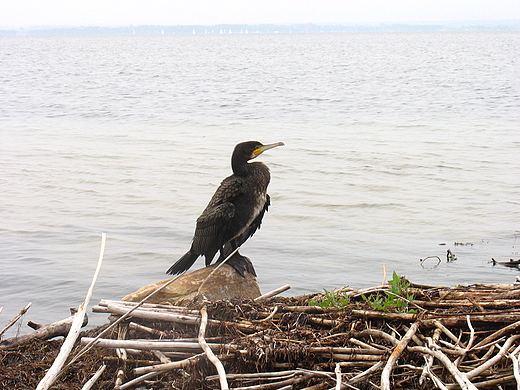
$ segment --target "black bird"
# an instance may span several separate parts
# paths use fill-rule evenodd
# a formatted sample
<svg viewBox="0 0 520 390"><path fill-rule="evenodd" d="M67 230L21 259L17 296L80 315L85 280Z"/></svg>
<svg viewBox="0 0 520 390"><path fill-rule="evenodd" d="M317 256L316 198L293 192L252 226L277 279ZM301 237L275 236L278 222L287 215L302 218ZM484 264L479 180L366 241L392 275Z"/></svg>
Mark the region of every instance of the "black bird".
<svg viewBox="0 0 520 390"><path fill-rule="evenodd" d="M210 265L216 253L221 251L217 263L222 261L241 245L259 229L264 215L270 203L270 198L266 191L270 180L269 168L261 162L247 162L267 150L275 147L285 145L281 142L265 145L257 141L249 141L237 144L232 154L231 163L233 174L223 180L203 212L196 221L196 228L190 250L168 269L167 274L179 274L189 269L199 256L205 256L205 266ZM256 275L250 259L237 253L226 262L244 277L244 269Z"/></svg>

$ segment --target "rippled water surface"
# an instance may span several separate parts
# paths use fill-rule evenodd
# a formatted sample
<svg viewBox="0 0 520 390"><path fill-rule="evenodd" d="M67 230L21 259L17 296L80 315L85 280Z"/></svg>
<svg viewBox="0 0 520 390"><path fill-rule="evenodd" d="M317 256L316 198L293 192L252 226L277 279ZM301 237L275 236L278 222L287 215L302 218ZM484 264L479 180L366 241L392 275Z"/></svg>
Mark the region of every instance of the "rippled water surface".
<svg viewBox="0 0 520 390"><path fill-rule="evenodd" d="M165 270L189 248L195 221L223 177L230 175L229 158L235 144L244 140L283 141L287 146L267 151L260 159L270 167L272 205L259 232L240 251L253 260L263 292L290 283L290 294L303 294L350 285L356 288L378 285L383 278L383 265L417 283L440 285L481 282L512 283L520 270L490 265L489 260L519 259L520 237L520 136L519 33L336 34L86 37L0 37L0 306L5 307L0 317L2 325L30 301L34 303L27 318L41 323L59 320L84 299L99 253L101 231L108 235L102 271L92 300L117 299L146 284L166 278ZM456 254L457 261L446 263L447 248ZM93 314L91 324L104 322L106 317ZM440 256L442 263L433 260L419 261L428 256Z"/></svg>

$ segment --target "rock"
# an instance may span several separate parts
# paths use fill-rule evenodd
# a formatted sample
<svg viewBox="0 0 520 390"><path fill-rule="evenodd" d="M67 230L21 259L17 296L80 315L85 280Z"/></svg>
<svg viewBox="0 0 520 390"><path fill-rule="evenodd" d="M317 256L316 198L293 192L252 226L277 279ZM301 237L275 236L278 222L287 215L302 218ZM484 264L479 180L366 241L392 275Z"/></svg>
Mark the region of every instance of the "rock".
<svg viewBox="0 0 520 390"><path fill-rule="evenodd" d="M177 306L187 306L198 294L198 290L204 281L200 294L212 301L227 299L241 298L246 299L253 299L261 295L255 276L247 272L244 278L240 275L230 266L226 264L222 266L208 279L209 274L217 267L217 263L191 272L178 277L176 281L150 298L147 303L169 304ZM137 291L124 297L123 301L139 302L149 294L172 279L167 279L141 288Z"/></svg>

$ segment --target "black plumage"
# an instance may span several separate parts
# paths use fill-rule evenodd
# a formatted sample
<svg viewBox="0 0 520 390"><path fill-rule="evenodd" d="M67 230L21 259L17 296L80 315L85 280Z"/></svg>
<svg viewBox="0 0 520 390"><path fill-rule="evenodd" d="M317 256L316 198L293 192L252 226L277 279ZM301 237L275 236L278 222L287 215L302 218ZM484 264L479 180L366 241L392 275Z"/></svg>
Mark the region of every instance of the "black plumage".
<svg viewBox="0 0 520 390"><path fill-rule="evenodd" d="M199 256L205 256L205 265L209 266L217 252L221 251L217 262L221 262L240 246L259 229L264 215L270 205L270 198L266 191L270 180L269 168L261 162L247 162L267 150L284 144L280 142L267 145L263 145L255 140L237 144L232 155L231 163L233 174L223 180L203 212L196 221L196 228L190 250L168 269L167 274L179 274L190 268ZM250 259L237 253L226 262L244 277L244 270L256 275Z"/></svg>

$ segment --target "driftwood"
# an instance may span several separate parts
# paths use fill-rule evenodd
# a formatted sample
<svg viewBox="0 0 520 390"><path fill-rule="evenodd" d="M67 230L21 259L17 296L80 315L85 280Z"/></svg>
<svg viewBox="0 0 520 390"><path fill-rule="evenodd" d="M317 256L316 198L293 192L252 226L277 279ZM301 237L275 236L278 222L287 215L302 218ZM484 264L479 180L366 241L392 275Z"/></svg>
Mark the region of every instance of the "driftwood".
<svg viewBox="0 0 520 390"><path fill-rule="evenodd" d="M291 288L290 285L285 285L281 287L280 287L254 299L254 301L259 302L267 299L277 295Z"/></svg>
<svg viewBox="0 0 520 390"><path fill-rule="evenodd" d="M178 351L183 352L187 351L200 353L202 350L198 342L183 342L164 340L124 340L102 339L98 339L94 341L94 346L99 347L118 349L128 349L160 351ZM94 338L83 337L80 342L83 344L88 344L94 340ZM214 350L218 350L224 345L211 343L207 345ZM226 348L234 348L230 343Z"/></svg>
<svg viewBox="0 0 520 390"><path fill-rule="evenodd" d="M208 322L207 310L205 306L201 310L201 316L200 327L198 337L198 342L200 346L208 358L213 364L217 370L218 376L219 376L220 386L222 390L228 390L229 386L227 381L225 368L222 363L213 352L208 344L205 339L205 335Z"/></svg>
<svg viewBox="0 0 520 390"><path fill-rule="evenodd" d="M420 325L420 322L415 322L409 329L402 339L396 346L387 361L382 373L381 378L381 390L390 390L391 386L390 381L391 370L392 371L398 359L404 351L410 341L417 331Z"/></svg>
<svg viewBox="0 0 520 390"><path fill-rule="evenodd" d="M109 331L104 330L82 338L81 344L96 347L75 361L74 365L99 357L83 375L90 378L103 362L108 367L95 384L99 389L131 389L140 384L158 389L210 389L227 388L252 390L293 388L310 390L361 389L378 388L383 389L404 388L413 390L434 388L449 389L517 388L520 383L520 337L517 333L520 326L520 298L512 298L519 293L518 286L478 285L455 289L412 286L409 290L416 299L406 300L408 307L388 311L374 310L362 296L368 294L380 294L385 298L388 285L360 291L343 289L352 301L343 307L311 306L310 301L319 301L325 294L294 298L272 298L264 302L244 301L224 301L206 304L207 309L184 308L102 300L94 310L111 314L118 324ZM507 308L502 313L492 306L495 298L506 294L510 295L497 303L507 302ZM211 353L223 366L217 371L207 358ZM0 367L0 387L13 388L2 381ZM200 346L205 343L210 348L205 351ZM117 356L118 349L125 352Z"/></svg>
<svg viewBox="0 0 520 390"><path fill-rule="evenodd" d="M93 312L111 313L117 315L126 315L131 310L130 314L134 318L144 319L150 321L164 321L190 325L195 325L199 323L200 319L200 312L183 308L173 307L169 311L166 305L161 305L162 307L155 308L154 305L139 304L131 302L125 302L125 305L121 305L120 302L104 300L97 306L93 307ZM247 321L241 321L237 323L215 320L208 320L209 325L216 326L238 326L242 331L250 333L255 332L262 329Z"/></svg>
<svg viewBox="0 0 520 390"><path fill-rule="evenodd" d="M403 321L412 322L419 318L426 320L437 320L441 322L446 326L460 326L466 322L466 315L471 315L472 322L495 323L508 323L520 321L520 310L508 313L493 312L479 313L471 313L441 314L422 314L424 315L405 313L398 313L384 312L372 310L359 310L353 309L351 314L356 317L378 319L382 319L390 321Z"/></svg>
<svg viewBox="0 0 520 390"><path fill-rule="evenodd" d="M50 324L43 325L32 322L29 322L29 326L36 330L27 334L2 340L0 343L0 348L7 348L27 344L37 340L48 340L60 336L67 337L74 319L74 315L63 320ZM88 318L86 315L82 323L82 327L86 326L88 322ZM77 310L71 309L72 314Z"/></svg>
<svg viewBox="0 0 520 390"><path fill-rule="evenodd" d="M60 349L58 355L51 366L37 386L36 390L45 390L49 388L53 385L60 373L76 341L85 318L86 310L92 296L94 287L96 283L100 270L102 264L106 240L106 236L103 232L101 244L100 253L96 268L89 290L88 289L84 302L79 307L78 312L74 315L73 320L66 338Z"/></svg>
<svg viewBox="0 0 520 390"><path fill-rule="evenodd" d="M309 389L346 389L358 383L380 381L379 387L386 390L420 380L424 387L475 389L495 383L510 383L520 379L517 355L520 354L520 337L513 334L520 326L520 300L508 298L506 312L499 312L491 306L495 295L517 294L517 287L499 286L493 294L489 285L483 285L467 291L458 288L455 294L447 289L412 289L421 298L412 302L422 310L416 313L402 312L387 312L360 308L362 301L354 302L343 314L319 307L299 304L285 304L283 299L270 305L256 303L237 307L237 313L251 313L251 315L236 315L232 320L219 318L219 314L236 307L227 303L207 308L215 316L206 323L221 335L220 331L229 328L244 333L239 337L218 337L221 342L207 344L221 366L218 375L200 379L197 386L212 388L218 379L220 388L227 388L227 381L232 381L234 389L281 389L287 386L303 386ZM168 374L169 370L188 369L205 361L205 355L196 341L164 340L168 332L156 325L161 322L196 328L204 317L203 312L175 307L144 305L134 313L133 321L145 321L139 325L131 325L132 329L163 340L98 340L96 346L114 348L131 348L137 350L161 350L165 356L183 356L183 360L155 364L134 368L132 374L136 377L119 388L129 388L131 384ZM283 369L282 371L229 373L226 361L242 361L252 359L251 365ZM119 315L130 308L132 304L121 305L117 302L102 301L97 309ZM385 291L385 285L373 289L365 290L364 294ZM362 294L349 288L348 294L358 299ZM312 362L308 369L303 368L305 359ZM497 373L493 379L489 375L491 366ZM295 340L289 332L296 331L299 336ZM462 297L457 302L452 302L456 295ZM287 322L290 317L296 319L296 323ZM304 317L307 325L297 322ZM447 305L444 301L444 297L451 297ZM83 339L81 343L89 343L92 339ZM496 370L497 365L505 368ZM497 324L507 324L493 328Z"/></svg>

